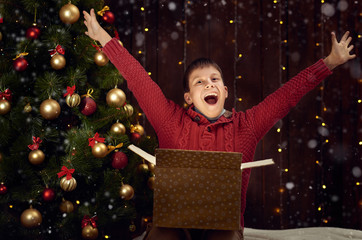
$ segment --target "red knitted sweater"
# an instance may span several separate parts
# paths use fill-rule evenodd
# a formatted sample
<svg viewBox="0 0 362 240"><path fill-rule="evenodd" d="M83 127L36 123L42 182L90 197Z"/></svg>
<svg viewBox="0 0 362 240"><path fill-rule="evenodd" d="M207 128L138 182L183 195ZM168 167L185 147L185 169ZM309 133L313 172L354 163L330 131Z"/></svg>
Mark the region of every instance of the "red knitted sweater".
<svg viewBox="0 0 362 240"><path fill-rule="evenodd" d="M114 38L104 46L103 50L127 81L129 89L132 91L138 102L157 134L160 148L219 151L238 152L243 153L243 162L253 161L256 145L275 123L286 115L298 102L304 95L315 87L331 73L322 60L305 69L257 105L245 112L227 111L214 123L210 123L206 118L192 110L192 108L185 109L179 106L172 101L166 99L160 88L150 77L137 60L132 57L126 49L121 46L118 40ZM246 192L249 180L250 170L244 170L242 180L241 213L243 217L246 201ZM244 227L244 220L242 216L241 226Z"/></svg>

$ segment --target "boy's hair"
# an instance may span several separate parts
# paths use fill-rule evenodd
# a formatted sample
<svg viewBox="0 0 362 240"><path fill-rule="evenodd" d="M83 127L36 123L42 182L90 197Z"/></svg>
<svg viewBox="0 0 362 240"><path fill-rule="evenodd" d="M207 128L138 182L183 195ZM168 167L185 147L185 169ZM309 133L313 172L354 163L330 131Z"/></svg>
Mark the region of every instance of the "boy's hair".
<svg viewBox="0 0 362 240"><path fill-rule="evenodd" d="M188 92L190 91L189 84L189 78L191 74L195 69L202 68L210 66L214 67L215 69L219 71L222 79L223 81L223 76L221 68L217 65L217 63L210 59L206 58L198 58L189 64L184 74L183 81L184 92Z"/></svg>

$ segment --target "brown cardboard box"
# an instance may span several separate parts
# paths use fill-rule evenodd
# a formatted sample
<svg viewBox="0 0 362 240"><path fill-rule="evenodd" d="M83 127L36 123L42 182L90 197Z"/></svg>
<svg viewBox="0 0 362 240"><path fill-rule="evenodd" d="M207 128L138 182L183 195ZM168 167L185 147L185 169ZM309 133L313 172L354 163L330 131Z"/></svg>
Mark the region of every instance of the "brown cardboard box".
<svg viewBox="0 0 362 240"><path fill-rule="evenodd" d="M205 229L236 230L240 230L241 205L241 169L242 153L199 151L166 149L156 149L156 159L157 163L155 171L156 179L154 193L154 210L153 221L155 226L175 228L192 228Z"/></svg>

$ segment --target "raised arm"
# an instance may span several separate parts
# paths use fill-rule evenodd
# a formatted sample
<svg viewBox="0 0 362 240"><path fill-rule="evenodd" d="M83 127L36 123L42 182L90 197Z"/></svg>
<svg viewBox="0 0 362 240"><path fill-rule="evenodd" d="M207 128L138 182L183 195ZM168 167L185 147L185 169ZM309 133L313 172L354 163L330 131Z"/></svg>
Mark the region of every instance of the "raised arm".
<svg viewBox="0 0 362 240"><path fill-rule="evenodd" d="M267 97L259 104L250 110L248 110L246 115L256 134L256 138L259 140L264 136L275 123L286 115L300 100L304 95L313 89L329 75L332 74L331 70L340 65L343 64L349 60L355 58L355 54L351 55L350 53L354 45L348 46L353 38L349 37L349 32L346 32L343 36L340 42L338 42L334 33L332 33L332 49L329 55L325 59L321 60L307 68L291 79L276 91Z"/></svg>
<svg viewBox="0 0 362 240"><path fill-rule="evenodd" d="M93 9L91 9L90 14L84 11L84 16L85 20L84 23L87 28L87 32L84 33L94 40L99 41L103 47L103 51L127 81L128 87L133 93L142 109L145 113L148 119L156 131L161 128L166 121L171 117L176 109L176 104L170 101L168 101L157 84L150 78L148 74L142 66L121 44L117 39L111 37L99 24Z"/></svg>

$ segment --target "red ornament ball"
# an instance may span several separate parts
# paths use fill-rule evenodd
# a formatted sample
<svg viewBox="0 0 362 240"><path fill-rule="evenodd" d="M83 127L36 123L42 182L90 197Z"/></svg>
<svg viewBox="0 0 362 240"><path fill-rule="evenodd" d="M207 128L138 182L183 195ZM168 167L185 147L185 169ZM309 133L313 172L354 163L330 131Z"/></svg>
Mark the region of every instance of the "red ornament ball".
<svg viewBox="0 0 362 240"><path fill-rule="evenodd" d="M102 17L103 20L109 24L113 24L115 20L115 18L114 14L110 11L106 11Z"/></svg>
<svg viewBox="0 0 362 240"><path fill-rule="evenodd" d="M1 183L0 186L0 194L2 195L7 193L7 186L5 184Z"/></svg>
<svg viewBox="0 0 362 240"><path fill-rule="evenodd" d="M84 97L81 101L79 108L82 114L88 116L92 114L96 111L97 107L97 105L95 101L90 97Z"/></svg>
<svg viewBox="0 0 362 240"><path fill-rule="evenodd" d="M25 71L28 65L28 63L26 59L22 57L20 57L15 60L14 60L13 64L13 68L17 71L19 72L24 71Z"/></svg>
<svg viewBox="0 0 362 240"><path fill-rule="evenodd" d="M141 139L141 135L139 133L135 132L131 134L131 141L134 143L139 143L140 139Z"/></svg>
<svg viewBox="0 0 362 240"><path fill-rule="evenodd" d="M27 28L26 37L29 39L37 39L39 37L40 33L40 29L38 27L34 26L32 28L31 26L28 30Z"/></svg>
<svg viewBox="0 0 362 240"><path fill-rule="evenodd" d="M126 167L128 163L128 158L126 154L122 152L118 151L119 152L115 152L112 156L112 167L116 169L122 169Z"/></svg>
<svg viewBox="0 0 362 240"><path fill-rule="evenodd" d="M55 197L55 193L53 189L49 188L45 188L42 194L42 197L44 201L48 202L52 201Z"/></svg>

